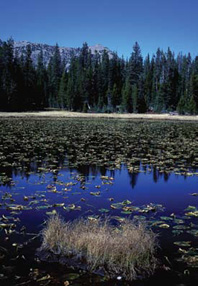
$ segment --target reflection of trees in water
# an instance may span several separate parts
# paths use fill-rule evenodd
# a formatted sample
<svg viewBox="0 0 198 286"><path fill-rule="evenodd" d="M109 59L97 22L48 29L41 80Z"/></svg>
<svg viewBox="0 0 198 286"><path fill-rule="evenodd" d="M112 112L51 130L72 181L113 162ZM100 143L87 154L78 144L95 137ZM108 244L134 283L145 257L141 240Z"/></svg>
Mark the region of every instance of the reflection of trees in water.
<svg viewBox="0 0 198 286"><path fill-rule="evenodd" d="M167 182L170 176L170 173L164 172L159 171L157 167L155 165L152 169L153 177L153 181L157 183L160 178L163 177L165 182Z"/></svg>
<svg viewBox="0 0 198 286"><path fill-rule="evenodd" d="M8 178L13 178L17 176L24 178L29 179L32 173L41 174L48 172L52 172L54 182L57 181L58 173L59 175L60 170L69 170L70 173L75 172L84 177L87 182L90 176L95 177L99 176L104 176L108 173L109 176L114 177L116 172L113 170L108 170L105 166L87 165L80 165L75 163L73 159L70 165L70 160L65 160L65 156L60 156L58 155L49 161L46 161L47 155L42 158L39 154L39 161L33 161L30 157L28 162L21 164L18 162L14 165L18 166L10 166L4 167L0 166L0 173L5 175ZM7 181L3 184L11 187L11 181Z"/></svg>
<svg viewBox="0 0 198 286"><path fill-rule="evenodd" d="M96 176L100 175L104 176L110 172L110 176L113 177L115 176L115 171L111 169L111 165L109 170L106 162L101 162L100 167L96 164L85 164L79 163L78 153L75 150L75 148L71 149L69 155L67 153L67 149L59 153L58 148L53 149L53 152L45 152L37 147L34 151L29 153L27 158L27 153L24 154L26 155L25 160L20 161L16 159L12 162L10 156L8 162L8 166L4 166L0 165L0 173L9 178L13 178L13 176L19 176L28 180L31 174L34 173L40 174L48 172L53 172L54 176L54 181L56 181L58 176L59 170L67 169L71 172L74 171L85 177L85 180L89 180L89 176ZM157 183L160 178L163 177L165 182L170 178L170 173L166 172L166 168L164 168L164 171L155 165L148 164L142 164L140 160L136 160L132 167L132 171L129 171L130 183L133 189L136 185L138 180L139 171L142 170L145 172L148 172L148 166L153 177L153 181ZM11 180L5 180L4 185L12 186ZM108 160L112 160L111 163L113 162L112 158L108 157ZM196 171L196 168L190 168L194 171ZM99 151L99 158L101 158L101 154ZM81 157L85 156L82 152Z"/></svg>
<svg viewBox="0 0 198 286"><path fill-rule="evenodd" d="M77 164L74 168L75 163L73 159L70 167L70 160L65 161L65 156L61 156L58 155L49 161L46 161L46 157L40 158L39 161L32 162L30 157L29 163L24 163L18 167L12 166L4 167L0 166L0 173L5 174L8 178L12 178L18 176L24 178L29 179L32 173L36 173L42 177L42 173L51 172L52 174L53 181L56 182L60 171L63 170L69 170L71 173L76 172L82 177L81 181L80 181L82 185L89 180L90 176L94 179L94 177L101 176L105 176L107 175L114 178L115 176L115 170L118 171L118 169L110 170L106 166L88 165L79 165ZM157 183L159 179L163 177L165 182L167 182L170 176L170 173L160 171L156 166L152 167L148 173L148 166L144 165L142 166L140 161L139 167L137 164L135 165L136 171L132 172L127 171L130 178L130 184L133 189L136 185L138 180L139 172L141 170L147 173L152 174L153 181ZM4 185L10 186L12 181L7 181ZM122 172L122 168L120 168L120 172ZM127 169L123 166L121 167Z"/></svg>
<svg viewBox="0 0 198 286"><path fill-rule="evenodd" d="M164 182L167 182L170 176L170 173L164 172L163 173L160 171L158 169L155 165L149 173L150 175L151 173L154 182L157 183L159 179L161 179L163 176ZM130 178L130 183L132 188L134 188L136 186L138 179L138 177L140 173L138 172L133 172L135 173L128 172L128 174ZM142 168L145 173L147 173L147 166L145 166Z"/></svg>
<svg viewBox="0 0 198 286"><path fill-rule="evenodd" d="M153 175L153 179L156 183L163 176L164 180L168 181L170 171L177 167L185 173L190 167L193 172L198 164L197 140L198 132L195 133L197 127L191 124L191 129L172 123L157 123L110 121L95 121L69 120L58 121L54 120L47 121L37 120L24 121L21 125L13 120L6 122L7 126L3 124L0 133L0 143L2 150L0 158L0 172L4 177L4 183L9 185L10 183L8 179L17 176L25 177L28 179L31 173L40 173L54 172L55 179L60 169L74 170L85 176L86 180L90 176L106 175L107 173L112 172L112 178L115 172L107 170L117 169L123 165L126 165L130 173L132 188L137 184L138 173L140 169L146 172L149 166ZM191 137L194 138L193 145L189 147ZM182 151L176 147L181 143ZM173 137L171 132L171 128L175 132ZM162 124L164 132L162 135L161 129ZM180 142L183 137L185 142Z"/></svg>
<svg viewBox="0 0 198 286"><path fill-rule="evenodd" d="M134 188L136 186L139 173L132 173L128 172L130 179L130 183L132 188Z"/></svg>
<svg viewBox="0 0 198 286"><path fill-rule="evenodd" d="M79 153L75 151L75 148L70 149L69 156L66 149L62 149L61 153L59 149L54 147L52 152L44 152L44 149L36 148L28 154L26 151L24 156L25 160L19 160L18 161L16 157L12 162L11 156L8 156L8 165L6 166L0 165L0 173L5 175L4 176L8 178L2 183L5 185L11 186L13 181L9 180L15 176L19 176L28 180L31 174L34 173L40 174L50 172L54 173L54 181L56 181L58 176L59 170L67 169L71 172L76 171L80 174L85 177L85 180L89 180L89 176L95 176L95 177L100 175L104 176L108 173L111 177L115 177L115 171L111 169L114 165L116 158L116 153L113 159L108 154L107 159L111 162L110 169L106 161L101 161L100 166L96 164L91 164L87 163L82 160L84 153L80 152L80 161L79 158ZM170 172L166 172L166 167L161 168L151 164L142 164L141 159L136 159L135 163L131 165L131 171L129 171L130 183L133 189L136 185L138 180L139 171L141 170L145 172L151 172L153 177L153 181L157 183L160 178L163 177L165 182L170 178ZM100 161L102 152L100 149L99 156ZM193 171L197 171L195 167L190 169ZM120 154L120 149L116 151ZM4 155L6 156L11 154L9 153ZM86 149L85 152L89 152ZM21 154L22 158L23 156L22 152ZM142 155L142 149L141 152Z"/></svg>

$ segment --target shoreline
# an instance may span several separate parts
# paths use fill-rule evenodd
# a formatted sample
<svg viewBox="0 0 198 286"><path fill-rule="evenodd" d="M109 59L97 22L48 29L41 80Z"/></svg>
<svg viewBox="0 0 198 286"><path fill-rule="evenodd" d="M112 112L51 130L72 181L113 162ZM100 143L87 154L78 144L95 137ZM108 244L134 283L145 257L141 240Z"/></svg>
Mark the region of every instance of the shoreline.
<svg viewBox="0 0 198 286"><path fill-rule="evenodd" d="M83 113L79 112L61 111L36 111L32 112L0 112L0 118L54 118L103 118L112 119L132 119L161 120L168 120L189 121L198 121L198 115L171 115L167 113L165 114L140 114L128 113L124 114L112 113Z"/></svg>

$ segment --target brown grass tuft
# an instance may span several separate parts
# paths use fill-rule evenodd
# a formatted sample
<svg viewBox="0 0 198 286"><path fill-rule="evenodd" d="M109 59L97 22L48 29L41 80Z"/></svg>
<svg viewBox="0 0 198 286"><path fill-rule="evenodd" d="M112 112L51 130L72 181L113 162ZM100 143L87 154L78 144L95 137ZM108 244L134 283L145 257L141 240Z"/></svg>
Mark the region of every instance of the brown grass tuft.
<svg viewBox="0 0 198 286"><path fill-rule="evenodd" d="M130 220L126 220L121 226L115 227L111 225L108 219L104 221L99 220L95 222L83 219L65 223L58 215L50 218L45 229L43 231L43 242L41 248L42 251L50 251L58 255L73 258L76 260L85 261L89 270L93 271L101 269L111 277L115 277L119 275L128 280L133 280L153 273L156 267L156 260L154 255L156 248L156 236L151 230L147 230L143 223L136 224Z"/></svg>

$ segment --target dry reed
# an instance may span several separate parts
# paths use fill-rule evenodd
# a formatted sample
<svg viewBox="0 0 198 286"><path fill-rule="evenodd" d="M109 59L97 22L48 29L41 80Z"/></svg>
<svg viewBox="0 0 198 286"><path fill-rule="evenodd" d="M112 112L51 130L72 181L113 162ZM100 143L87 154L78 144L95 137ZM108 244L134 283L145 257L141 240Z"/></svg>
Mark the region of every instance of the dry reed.
<svg viewBox="0 0 198 286"><path fill-rule="evenodd" d="M141 223L137 224L130 220L126 220L123 224L118 227L112 226L108 219L104 220L91 221L82 219L71 222L65 222L57 215L49 219L46 228L42 231L43 241L41 250L53 252L55 254L75 259L86 263L89 270L93 271L101 269L110 277L122 276L125 280L133 280L140 277L142 278L153 273L156 267L156 260L155 256L156 244L156 235L150 230L146 229L145 225Z"/></svg>

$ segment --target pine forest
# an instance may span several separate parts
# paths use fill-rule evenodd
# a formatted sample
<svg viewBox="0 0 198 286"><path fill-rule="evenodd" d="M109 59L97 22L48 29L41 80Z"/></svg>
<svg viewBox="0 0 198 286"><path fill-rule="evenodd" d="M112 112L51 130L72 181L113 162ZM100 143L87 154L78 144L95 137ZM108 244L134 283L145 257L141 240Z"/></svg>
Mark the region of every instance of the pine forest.
<svg viewBox="0 0 198 286"><path fill-rule="evenodd" d="M87 42L82 45L79 56L73 56L70 61L69 68L66 68L66 62L61 60L58 44L56 45L54 53L46 67L43 61L43 54L41 50L38 56L36 66L31 59L31 47L29 44L26 48L25 56L20 56L14 53L14 42L12 38L7 41L1 42L0 49L0 107L1 111L13 111L42 110L48 108L57 108L71 111L94 112L151 113L176 112L180 114L198 114L198 56L192 58L190 54L185 55L181 54L175 55L170 48L165 52L158 48L155 54L142 57L140 45L136 42L133 47L129 59L120 58L115 52L111 57L105 49L101 55L97 53L91 54Z"/></svg>

